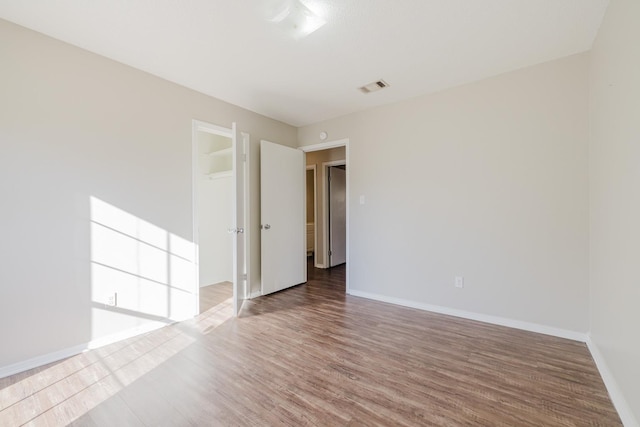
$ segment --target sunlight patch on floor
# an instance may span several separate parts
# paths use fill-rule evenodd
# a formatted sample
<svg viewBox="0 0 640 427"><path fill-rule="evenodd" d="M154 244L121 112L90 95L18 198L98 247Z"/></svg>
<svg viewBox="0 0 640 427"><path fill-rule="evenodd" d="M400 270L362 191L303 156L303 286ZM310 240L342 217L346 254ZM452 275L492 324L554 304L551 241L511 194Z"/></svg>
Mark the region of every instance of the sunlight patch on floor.
<svg viewBox="0 0 640 427"><path fill-rule="evenodd" d="M77 419L122 390L189 346L197 339L194 335L208 333L233 317L233 299L229 298L192 319L164 327L150 333L86 352L53 364L15 375L16 382L0 390L0 425L65 425Z"/></svg>

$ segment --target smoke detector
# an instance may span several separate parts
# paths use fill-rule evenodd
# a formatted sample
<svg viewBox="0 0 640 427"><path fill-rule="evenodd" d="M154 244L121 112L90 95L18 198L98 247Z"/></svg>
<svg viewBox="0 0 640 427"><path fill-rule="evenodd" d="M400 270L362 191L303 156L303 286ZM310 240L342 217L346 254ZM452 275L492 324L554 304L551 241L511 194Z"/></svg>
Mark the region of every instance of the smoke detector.
<svg viewBox="0 0 640 427"><path fill-rule="evenodd" d="M359 88L360 91L366 94L369 93L381 90L381 89L389 87L388 83L381 79L380 80L373 82Z"/></svg>

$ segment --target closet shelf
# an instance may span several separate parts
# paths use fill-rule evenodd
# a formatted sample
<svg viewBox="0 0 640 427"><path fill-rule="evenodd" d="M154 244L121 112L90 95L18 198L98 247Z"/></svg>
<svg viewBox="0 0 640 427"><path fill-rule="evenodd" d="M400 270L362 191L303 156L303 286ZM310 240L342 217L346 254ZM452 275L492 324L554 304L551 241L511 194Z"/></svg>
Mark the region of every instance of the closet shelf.
<svg viewBox="0 0 640 427"><path fill-rule="evenodd" d="M223 178L230 177L234 176L231 170L217 172L205 174L205 176L209 179L218 179Z"/></svg>
<svg viewBox="0 0 640 427"><path fill-rule="evenodd" d="M228 147L230 148L227 148L210 152L204 153L203 154L203 155L212 156L222 156L232 154L232 147Z"/></svg>

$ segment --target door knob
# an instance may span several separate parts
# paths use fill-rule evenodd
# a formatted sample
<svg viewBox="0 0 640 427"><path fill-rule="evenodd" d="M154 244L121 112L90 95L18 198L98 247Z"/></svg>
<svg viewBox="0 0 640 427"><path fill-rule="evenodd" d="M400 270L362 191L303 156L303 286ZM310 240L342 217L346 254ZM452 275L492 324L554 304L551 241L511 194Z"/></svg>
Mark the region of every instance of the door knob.
<svg viewBox="0 0 640 427"><path fill-rule="evenodd" d="M270 224L265 224L264 227L264 229L268 229L267 230L271 228Z"/></svg>

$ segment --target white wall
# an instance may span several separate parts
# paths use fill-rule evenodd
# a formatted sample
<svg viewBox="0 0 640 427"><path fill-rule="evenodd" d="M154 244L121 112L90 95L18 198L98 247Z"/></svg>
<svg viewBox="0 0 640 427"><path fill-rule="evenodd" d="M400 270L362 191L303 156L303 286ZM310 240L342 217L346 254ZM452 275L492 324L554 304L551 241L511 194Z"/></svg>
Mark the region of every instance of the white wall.
<svg viewBox="0 0 640 427"><path fill-rule="evenodd" d="M588 57L583 54L531 67L442 92L300 128L298 134L301 145L317 144L319 131L327 131L333 139L350 138L350 287L354 291L526 322L581 333L588 331L588 157ZM465 289L454 288L455 275L465 276ZM359 195L366 195L366 204L358 204Z"/></svg>
<svg viewBox="0 0 640 427"><path fill-rule="evenodd" d="M228 127L236 120L240 129L251 133L253 207L258 206L258 142L262 138L296 146L296 129L198 93L1 20L0 22L0 58L0 193L2 197L0 259L0 370L20 361L73 347L133 328L178 318L195 308L194 300L192 224L192 118ZM253 260L259 260L259 212L252 210ZM119 291L120 310L108 309L102 302L110 291ZM252 264L255 280L259 283L259 262ZM139 300L135 295L154 295Z"/></svg>
<svg viewBox="0 0 640 427"><path fill-rule="evenodd" d="M616 0L611 2L594 45L591 56L590 145L590 248L591 337L628 404L620 412L627 425L637 425L640 421L640 289L639 269L640 265L640 50L638 46L640 39L640 3L636 0Z"/></svg>
<svg viewBox="0 0 640 427"><path fill-rule="evenodd" d="M198 216L200 225L198 238L199 256L200 286L205 286L233 280L233 244L232 239L235 235L229 234L226 229L235 227L232 215L233 191L233 181L231 177L215 179L202 179L199 194L199 212Z"/></svg>

